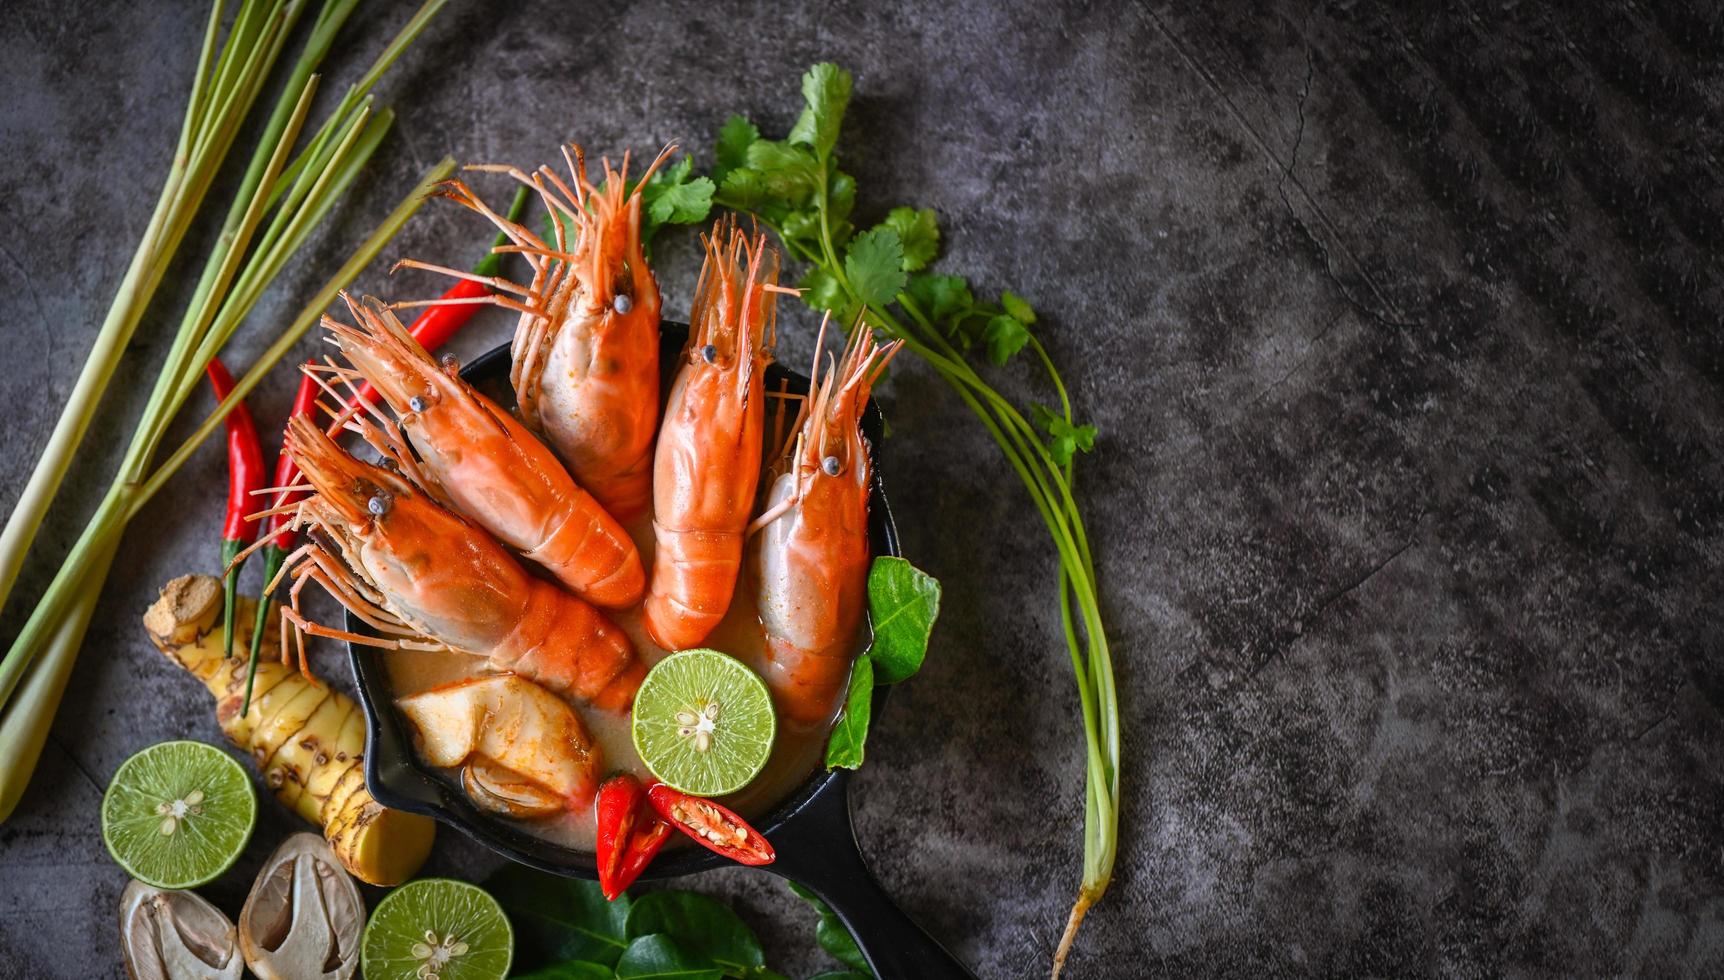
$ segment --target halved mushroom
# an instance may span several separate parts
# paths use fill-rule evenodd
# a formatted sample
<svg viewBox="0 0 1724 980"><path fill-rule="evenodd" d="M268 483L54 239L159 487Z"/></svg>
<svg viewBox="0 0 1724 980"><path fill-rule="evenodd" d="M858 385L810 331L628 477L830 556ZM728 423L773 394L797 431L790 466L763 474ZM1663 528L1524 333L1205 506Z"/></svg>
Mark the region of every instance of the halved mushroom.
<svg viewBox="0 0 1724 980"><path fill-rule="evenodd" d="M519 809L540 816L555 812L549 805L554 797L560 809L590 806L596 789L600 753L574 709L558 695L516 674L482 676L449 684L397 699L397 707L412 724L418 753L432 766L463 767L462 784L479 805L514 816Z"/></svg>
<svg viewBox="0 0 1724 980"><path fill-rule="evenodd" d="M289 837L268 860L253 886L240 915L239 939L246 963L261 980L343 980L354 975L359 963L360 940L365 920L365 905L356 885L337 860L327 843L316 834L300 833Z"/></svg>
<svg viewBox="0 0 1724 980"><path fill-rule="evenodd" d="M163 890L133 879L121 894L120 923L123 952L128 975L133 980L239 980L245 965L237 944L235 927L225 914L192 892Z"/></svg>
<svg viewBox="0 0 1724 980"><path fill-rule="evenodd" d="M482 756L475 756L462 770L463 787L474 802L487 810L520 819L531 819L553 815L564 809L564 800L541 785L512 770Z"/></svg>

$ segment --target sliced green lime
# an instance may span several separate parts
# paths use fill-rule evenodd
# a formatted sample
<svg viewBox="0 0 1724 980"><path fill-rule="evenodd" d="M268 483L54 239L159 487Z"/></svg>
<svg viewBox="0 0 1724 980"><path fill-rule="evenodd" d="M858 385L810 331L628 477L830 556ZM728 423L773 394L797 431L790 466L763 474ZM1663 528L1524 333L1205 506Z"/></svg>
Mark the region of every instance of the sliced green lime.
<svg viewBox="0 0 1724 980"><path fill-rule="evenodd" d="M499 903L484 890L459 880L434 878L414 880L393 890L377 906L363 934L361 972L368 980L424 980L431 975L443 980L502 980L509 974L514 944L513 930Z"/></svg>
<svg viewBox="0 0 1724 980"><path fill-rule="evenodd" d="M742 789L764 768L770 755L776 731L776 720L770 695L763 680L739 660L713 649L690 649L665 658L653 667L637 692L632 715L632 740L640 757L659 780L682 792L702 796L718 796Z"/></svg>
<svg viewBox="0 0 1724 980"><path fill-rule="evenodd" d="M185 889L208 883L231 867L250 838L257 815L257 802L247 771L234 759L215 746L193 741L168 741L148 747L123 762L109 784L102 802L102 834L110 854L133 877L162 889Z"/></svg>

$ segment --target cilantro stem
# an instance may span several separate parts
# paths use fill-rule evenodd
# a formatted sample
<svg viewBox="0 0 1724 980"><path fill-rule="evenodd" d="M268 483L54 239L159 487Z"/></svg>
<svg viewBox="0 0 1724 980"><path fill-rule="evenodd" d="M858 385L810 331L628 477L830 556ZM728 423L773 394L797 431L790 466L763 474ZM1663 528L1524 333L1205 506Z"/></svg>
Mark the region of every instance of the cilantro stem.
<svg viewBox="0 0 1724 980"><path fill-rule="evenodd" d="M1068 446L1074 438L1049 425L1048 442L1021 410L984 379L936 321L957 332L979 319L987 322L991 347L996 319L1025 337L1007 331L998 345L1007 355L1029 345L1058 397L1059 416L1068 430L1076 430L1070 393L1045 346L1026 328L1035 318L1021 299L1003 293L1000 306L976 302L961 279L937 287L949 291L925 311L907 274L925 266L937 251L938 235L930 212L899 207L879 226L854 239L847 220L854 197L853 180L837 172L834 148L853 84L850 74L832 64L812 67L801 82L805 108L786 141L763 140L745 117L727 124L720 138L718 184L711 203L752 215L782 242L786 254L812 266L805 301L846 317L859 310L864 321L931 367L982 423L1025 488L1056 546L1061 627L1078 693L1084 728L1085 781L1084 854L1082 881L1052 966L1057 977L1086 912L1107 890L1116 858L1119 786L1118 701L1109 646L1099 604L1097 574L1087 530L1074 491L1075 470ZM839 180L847 181L841 205L835 202Z"/></svg>

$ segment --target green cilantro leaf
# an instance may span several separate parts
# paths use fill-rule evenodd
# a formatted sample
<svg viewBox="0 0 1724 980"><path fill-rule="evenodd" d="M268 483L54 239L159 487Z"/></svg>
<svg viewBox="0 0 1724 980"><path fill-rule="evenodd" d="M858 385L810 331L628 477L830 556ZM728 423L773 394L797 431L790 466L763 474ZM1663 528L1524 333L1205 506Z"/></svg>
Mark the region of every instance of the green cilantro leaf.
<svg viewBox="0 0 1724 980"><path fill-rule="evenodd" d="M779 200L792 207L802 207L812 198L820 176L820 165L806 148L788 143L768 140L758 140L749 146L746 155L747 167L759 174L768 197Z"/></svg>
<svg viewBox="0 0 1724 980"><path fill-rule="evenodd" d="M1073 425L1063 416L1040 404L1031 404L1037 421L1049 434L1049 454L1057 465L1063 467L1069 464L1076 452L1090 453L1093 449L1098 429L1092 425Z"/></svg>
<svg viewBox="0 0 1724 980"><path fill-rule="evenodd" d="M854 319L854 311L850 298L836 278L820 267L814 265L798 283L798 288L802 290L801 297L810 307L830 312L841 324L848 324Z"/></svg>
<svg viewBox="0 0 1724 980"><path fill-rule="evenodd" d="M715 187L711 179L704 176L691 180L693 160L686 155L676 163L655 173L643 187L633 180L625 185L631 194L638 188L643 204L643 216L641 234L644 249L650 258L651 242L658 229L667 224L687 225L704 221L711 209L711 200Z"/></svg>
<svg viewBox="0 0 1724 980"><path fill-rule="evenodd" d="M842 222L849 216L854 206L856 194L856 181L851 175L838 171L833 173L828 190L828 210L831 221L835 223Z"/></svg>
<svg viewBox="0 0 1724 980"><path fill-rule="evenodd" d="M974 306L974 299L966 281L962 276L924 273L910 278L907 290L927 317L935 321L945 320Z"/></svg>
<svg viewBox="0 0 1724 980"><path fill-rule="evenodd" d="M898 292L904 288L907 278L902 266L903 248L896 232L889 227L878 226L854 239L844 257L845 274L855 295L866 305L883 306L891 302Z"/></svg>
<svg viewBox="0 0 1724 980"><path fill-rule="evenodd" d="M820 224L818 211L811 208L787 213L780 222L780 227L784 237L790 241L803 242L809 245L811 249L818 249Z"/></svg>
<svg viewBox="0 0 1724 980"><path fill-rule="evenodd" d="M788 141L812 148L821 160L829 157L835 145L845 111L851 96L853 81L851 73L831 63L822 63L812 66L802 78L802 91L806 106L790 132Z"/></svg>
<svg viewBox="0 0 1724 980"><path fill-rule="evenodd" d="M769 196L765 180L758 171L747 167L741 167L728 172L720 183L723 193L727 199L727 203L741 210L753 211L759 208L767 201Z"/></svg>
<svg viewBox="0 0 1724 980"><path fill-rule="evenodd" d="M1026 325L1036 323L1036 316L1030 305L1019 296L1007 291L1002 293L1001 304L1006 313L1019 322Z"/></svg>
<svg viewBox="0 0 1724 980"><path fill-rule="evenodd" d="M903 251L902 268L908 272L914 272L927 266L937 254L940 237L935 213L931 208L916 209L908 207L899 207L892 210L883 224L895 230L902 244Z"/></svg>
<svg viewBox="0 0 1724 980"><path fill-rule="evenodd" d="M716 148L713 178L722 184L730 172L746 165L748 148L759 138L759 129L745 117L739 114L731 116L725 123L720 132Z"/></svg>
<svg viewBox="0 0 1724 980"><path fill-rule="evenodd" d="M1029 334L1023 323L1010 315L1000 314L988 319L983 335L987 348L987 354L991 362L998 366L1006 364L1008 360L1022 349L1029 342Z"/></svg>
<svg viewBox="0 0 1724 980"><path fill-rule="evenodd" d="M642 195L647 211L655 225L672 224L693 224L703 221L710 212L715 185L711 179L703 176L684 183L662 182L656 179L650 182Z"/></svg>

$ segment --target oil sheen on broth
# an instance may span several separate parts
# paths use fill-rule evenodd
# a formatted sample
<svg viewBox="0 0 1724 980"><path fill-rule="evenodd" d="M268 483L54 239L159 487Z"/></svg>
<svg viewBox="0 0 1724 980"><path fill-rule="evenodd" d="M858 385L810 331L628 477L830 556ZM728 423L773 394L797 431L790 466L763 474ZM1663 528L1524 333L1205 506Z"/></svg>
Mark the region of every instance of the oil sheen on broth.
<svg viewBox="0 0 1724 980"><path fill-rule="evenodd" d="M767 767L745 788L720 800L749 820L761 815L796 788L821 760L828 731L788 732L781 723ZM395 696L400 697L483 673L482 659L455 653L391 650L380 651ZM758 673L764 673L765 650L746 562L725 618L703 644L736 657ZM601 776L627 770L645 780L653 777L636 753L631 739L628 713L596 710L577 703L575 707L602 752ZM499 816L493 818L514 824L529 833L569 848L593 851L597 820L591 806L538 820L514 820ZM627 632L639 653L650 666L668 654L646 635L639 607L607 614ZM628 528L649 568L654 546L651 518L647 515ZM676 834L668 846L690 844ZM859 635L855 652L859 653L862 639Z"/></svg>

